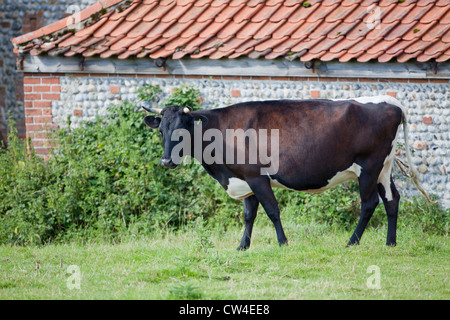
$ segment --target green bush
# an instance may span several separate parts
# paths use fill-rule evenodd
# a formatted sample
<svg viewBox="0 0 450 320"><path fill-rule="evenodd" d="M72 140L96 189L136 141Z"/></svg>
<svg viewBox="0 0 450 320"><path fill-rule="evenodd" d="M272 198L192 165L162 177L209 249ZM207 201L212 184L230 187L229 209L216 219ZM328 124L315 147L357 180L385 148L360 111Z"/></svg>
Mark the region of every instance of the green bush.
<svg viewBox="0 0 450 320"><path fill-rule="evenodd" d="M0 154L0 242L21 244L66 239L72 237L100 237L113 238L127 232L144 234L181 226L198 217L207 218L219 212L216 221L239 223L240 203L227 197L225 191L213 180L206 173L198 163L184 164L174 170L163 169L159 164L163 150L159 133L146 127L143 123L143 114L131 102L125 102L110 109L109 115L94 122L87 122L77 129L62 129L54 133L58 143L47 163L33 153L28 154L24 143L12 132L8 148Z"/></svg>
<svg viewBox="0 0 450 320"><path fill-rule="evenodd" d="M18 139L12 121L7 149L0 150L0 244L46 243L52 241L94 238L113 240L124 235L144 235L186 226L196 226L192 221L198 221L225 230L228 226L242 225L242 202L231 199L217 182L209 176L198 163L183 164L173 170L163 169L159 164L163 152L160 135L157 130L152 130L143 125L143 114L132 102L123 102L109 109L109 114L94 121L86 122L77 129L64 128L55 132L56 145L49 160L45 162L31 150L27 150L26 143ZM346 186L340 186L321 195L304 194L279 189L275 191L283 215L299 224L315 221L336 227L355 228L360 206L356 183ZM448 233L448 212L418 200L411 203L405 201L401 204L399 223L408 223L421 226L423 232ZM370 225L377 227L386 225L385 209L379 208ZM199 235L199 240L202 247L208 246L206 237Z"/></svg>

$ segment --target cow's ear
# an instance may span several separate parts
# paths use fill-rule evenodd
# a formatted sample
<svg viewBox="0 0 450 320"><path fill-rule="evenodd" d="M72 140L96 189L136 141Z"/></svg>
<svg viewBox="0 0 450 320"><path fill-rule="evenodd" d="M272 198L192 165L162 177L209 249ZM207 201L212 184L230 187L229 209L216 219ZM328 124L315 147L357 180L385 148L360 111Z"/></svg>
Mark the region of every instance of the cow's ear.
<svg viewBox="0 0 450 320"><path fill-rule="evenodd" d="M146 116L144 119L144 123L148 126L152 128L158 128L160 124L161 120L161 118L160 117L150 116Z"/></svg>
<svg viewBox="0 0 450 320"><path fill-rule="evenodd" d="M200 124L201 122L202 126L205 126L208 122L208 118L206 116L200 115L194 115L192 116L194 124Z"/></svg>

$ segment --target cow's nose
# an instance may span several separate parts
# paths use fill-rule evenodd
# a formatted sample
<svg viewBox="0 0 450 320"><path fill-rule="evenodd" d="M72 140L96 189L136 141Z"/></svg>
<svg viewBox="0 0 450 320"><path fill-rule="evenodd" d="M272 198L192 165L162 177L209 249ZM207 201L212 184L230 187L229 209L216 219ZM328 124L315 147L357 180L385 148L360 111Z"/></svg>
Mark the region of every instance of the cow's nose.
<svg viewBox="0 0 450 320"><path fill-rule="evenodd" d="M162 158L161 161L161 166L163 166L165 168L174 168L176 166L172 161L172 159L168 158Z"/></svg>

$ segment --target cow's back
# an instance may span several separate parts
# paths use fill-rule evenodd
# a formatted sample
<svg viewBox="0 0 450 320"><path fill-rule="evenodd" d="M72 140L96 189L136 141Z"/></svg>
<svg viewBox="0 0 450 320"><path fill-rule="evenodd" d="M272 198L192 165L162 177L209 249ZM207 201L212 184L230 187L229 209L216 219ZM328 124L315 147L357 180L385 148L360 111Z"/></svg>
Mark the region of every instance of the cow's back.
<svg viewBox="0 0 450 320"><path fill-rule="evenodd" d="M216 128L223 132L225 138L227 129L240 129L247 130L252 129L258 132L262 129L267 130L269 140L271 130L279 130L279 165L278 172L270 177L283 186L298 190L310 190L319 189L338 172L343 171L376 152L389 152L387 144L391 144L394 138L401 120L401 110L396 106L386 103L363 103L353 100L345 100L337 101L321 99L312 100L287 100L248 102L236 104L225 108L211 110L207 112L209 122L205 129ZM254 164L227 166L238 175L242 172L256 172Z"/></svg>

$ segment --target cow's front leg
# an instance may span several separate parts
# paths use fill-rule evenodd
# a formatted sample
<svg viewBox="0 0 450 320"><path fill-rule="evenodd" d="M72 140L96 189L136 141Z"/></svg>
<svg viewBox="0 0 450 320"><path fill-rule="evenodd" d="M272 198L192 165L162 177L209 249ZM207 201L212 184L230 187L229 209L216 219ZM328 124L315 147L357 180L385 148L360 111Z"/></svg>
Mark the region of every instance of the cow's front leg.
<svg viewBox="0 0 450 320"><path fill-rule="evenodd" d="M275 197L270 184L270 180L266 177L261 176L257 178L251 179L246 179L247 182L266 212L266 213L274 225L276 232L278 241L280 246L288 243L288 242L283 229L280 218L280 213L277 201Z"/></svg>
<svg viewBox="0 0 450 320"><path fill-rule="evenodd" d="M255 195L250 196L244 199L244 212L245 228L243 236L240 244L237 250L245 250L250 247L251 237L254 221L257 215L257 211L259 202Z"/></svg>

